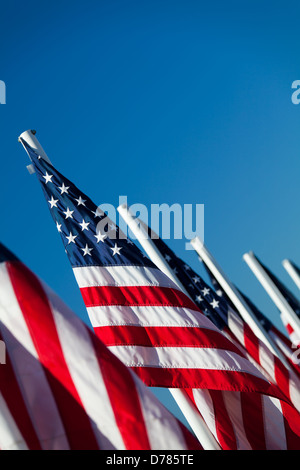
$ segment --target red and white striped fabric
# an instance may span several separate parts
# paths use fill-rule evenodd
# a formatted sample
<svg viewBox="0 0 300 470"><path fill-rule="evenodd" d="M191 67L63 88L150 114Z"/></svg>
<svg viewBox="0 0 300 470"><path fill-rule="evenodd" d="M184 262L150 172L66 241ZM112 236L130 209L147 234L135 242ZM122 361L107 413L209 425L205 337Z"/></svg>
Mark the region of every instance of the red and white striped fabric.
<svg viewBox="0 0 300 470"><path fill-rule="evenodd" d="M230 331L238 341L245 349L248 358L268 377L270 381L277 385L279 388L298 411L300 412L300 379L292 369L287 369L284 365L269 349L261 340L256 337L249 326L240 318L238 314L229 307L228 310L228 326Z"/></svg>
<svg viewBox="0 0 300 470"><path fill-rule="evenodd" d="M218 431L217 439L222 448L240 448L249 433L256 432L251 410L257 406L257 397L263 395L285 400L278 387L268 381L261 372L242 355L237 347L227 339L185 294L127 239L119 236L119 228L103 214L91 200L70 181L50 164L38 156L28 145L24 145L29 154L39 179L45 196L70 261L96 334L123 363L137 373L148 386L175 388L203 389L212 392L239 392L246 404L241 407L234 401L228 400L230 419L237 424L234 444L226 442L228 417L222 412L218 413L214 426ZM290 422L286 417L285 425L295 436L295 440L287 439L288 448L300 447L300 422L293 418ZM259 407L256 413L260 416L261 434L264 434L265 413L270 417L279 411L270 399L268 408ZM280 438L276 430L273 437L267 443L268 449L277 449ZM214 409L222 410L221 393L214 393ZM201 409L199 402L195 402L201 414L209 413L209 408ZM105 224L113 233L113 237L104 228ZM247 442L255 442L254 436L250 437ZM242 417L246 425L238 424Z"/></svg>
<svg viewBox="0 0 300 470"><path fill-rule="evenodd" d="M263 394L193 389L187 391L214 436L222 448L228 450L300 450L299 435L300 426L299 419L299 414L294 408L282 401Z"/></svg>
<svg viewBox="0 0 300 470"><path fill-rule="evenodd" d="M299 414L292 406L277 398L284 398L276 385L272 385L260 371L245 358L244 353L220 332L177 287L174 283L155 268L140 269L107 267L73 267L74 273L84 299L91 322L97 335L125 364L133 369L150 386L179 387L189 389L187 392L218 442L223 449L279 449L300 448L300 425ZM161 286L179 294L171 296L157 295ZM284 384L290 395L297 401L299 391ZM265 356L264 368L271 358ZM274 371L270 362L267 368ZM282 370L278 364L277 374ZM118 296L122 289L122 297ZM267 432L272 426L272 432Z"/></svg>
<svg viewBox="0 0 300 470"><path fill-rule="evenodd" d="M227 390L256 391L277 396L277 389L247 360L241 355L239 350L227 339L183 292L166 276L158 268L144 268L132 266L117 266L109 267L88 266L72 268L77 281L91 321L97 336L128 366L137 372L144 382L151 386L164 387L189 388L195 387Z"/></svg>
<svg viewBox="0 0 300 470"><path fill-rule="evenodd" d="M115 449L119 450L134 449L201 449L200 445L192 435L157 399L132 371L124 366L103 344L89 328L45 285L23 264L0 244L0 339L6 344L6 363L0 365L0 449Z"/></svg>

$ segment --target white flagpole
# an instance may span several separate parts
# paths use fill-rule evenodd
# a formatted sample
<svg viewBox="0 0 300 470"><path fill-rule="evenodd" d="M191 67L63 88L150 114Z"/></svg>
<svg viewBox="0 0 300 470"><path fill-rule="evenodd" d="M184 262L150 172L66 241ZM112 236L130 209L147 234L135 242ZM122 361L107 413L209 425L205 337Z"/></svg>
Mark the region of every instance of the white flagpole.
<svg viewBox="0 0 300 470"><path fill-rule="evenodd" d="M211 254L198 237L191 240L192 246L209 269L235 306L237 310L256 336L268 346L271 352L279 358L288 370L290 370L290 366L277 346L259 322L257 318L239 292L222 270L221 268Z"/></svg>
<svg viewBox="0 0 300 470"><path fill-rule="evenodd" d="M288 259L284 259L282 262L283 267L284 267L296 285L300 290L300 278L299 274L296 270L293 265Z"/></svg>
<svg viewBox="0 0 300 470"><path fill-rule="evenodd" d="M284 297L273 281L256 258L252 251L248 253L244 254L243 258L258 280L262 285L282 314L288 319L290 324L293 328L296 335L300 340L300 321L296 314Z"/></svg>
<svg viewBox="0 0 300 470"><path fill-rule="evenodd" d="M51 162L46 153L39 142L35 135L36 135L36 131L34 130L28 130L24 132L19 136L18 141L22 143L22 144L26 151L26 149L23 144L21 139L22 139L31 147L36 151L38 155L39 155L49 163L51 164ZM30 164L28 167L27 167L30 173L34 172Z"/></svg>
<svg viewBox="0 0 300 470"><path fill-rule="evenodd" d="M118 211L146 252L153 263L171 279L181 290L188 295L183 287L176 277L166 261L144 229L133 216L126 204L123 204L118 207ZM205 450L220 450L220 447L205 422L183 390L179 389L169 389L169 390L194 432L201 444Z"/></svg>

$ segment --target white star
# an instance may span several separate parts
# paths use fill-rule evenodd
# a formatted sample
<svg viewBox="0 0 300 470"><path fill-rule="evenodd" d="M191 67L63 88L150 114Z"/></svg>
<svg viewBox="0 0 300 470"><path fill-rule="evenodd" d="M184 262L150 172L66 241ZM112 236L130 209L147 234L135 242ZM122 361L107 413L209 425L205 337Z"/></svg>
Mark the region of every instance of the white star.
<svg viewBox="0 0 300 470"><path fill-rule="evenodd" d="M97 241L98 244L100 240L102 242L104 243L105 238L107 238L107 234L101 234L101 232L99 232L95 235L93 236L96 237Z"/></svg>
<svg viewBox="0 0 300 470"><path fill-rule="evenodd" d="M215 310L215 308L219 308L219 301L217 301L214 299L212 300L214 301L209 304L212 306Z"/></svg>
<svg viewBox="0 0 300 470"><path fill-rule="evenodd" d="M94 248L90 248L89 249L88 244L86 244L85 248L81 248L81 249L83 252L83 256L89 255L90 256L91 256L91 252L93 249Z"/></svg>
<svg viewBox="0 0 300 470"><path fill-rule="evenodd" d="M202 302L203 300L201 296L199 294L196 298L197 303L198 302Z"/></svg>
<svg viewBox="0 0 300 470"><path fill-rule="evenodd" d="M196 285L199 281L200 283L200 278L196 276L196 277L193 278L194 283L196 283Z"/></svg>
<svg viewBox="0 0 300 470"><path fill-rule="evenodd" d="M222 289L221 291L220 289L216 291L216 294L221 297L223 296L223 294Z"/></svg>
<svg viewBox="0 0 300 470"><path fill-rule="evenodd" d="M50 203L51 207L51 210L53 207L57 207L58 198L56 201L52 195L51 200L47 201Z"/></svg>
<svg viewBox="0 0 300 470"><path fill-rule="evenodd" d="M120 255L120 251L122 248L123 247L118 247L116 243L115 242L115 246L113 248L109 248L113 251L113 256L117 255L116 254Z"/></svg>
<svg viewBox="0 0 300 470"><path fill-rule="evenodd" d="M115 226L112 222L110 225L109 223L109 227L111 231L117 231L117 229L116 224Z"/></svg>
<svg viewBox="0 0 300 470"><path fill-rule="evenodd" d="M90 230L88 228L88 224L89 226L90 222L85 222L84 218L81 224L80 222L79 224L82 228L82 231L86 230Z"/></svg>
<svg viewBox="0 0 300 470"><path fill-rule="evenodd" d="M191 269L186 263L184 266L185 271L186 269L187 271Z"/></svg>
<svg viewBox="0 0 300 470"><path fill-rule="evenodd" d="M58 222L56 222L56 224L58 232L62 232L61 228L62 224L58 224Z"/></svg>
<svg viewBox="0 0 300 470"><path fill-rule="evenodd" d="M69 187L66 187L64 183L63 182L61 187L58 188L61 190L61 194L66 193L68 194L68 191Z"/></svg>
<svg viewBox="0 0 300 470"><path fill-rule="evenodd" d="M68 240L68 244L73 243L75 244L75 238L77 238L77 235L73 235L71 231L69 236L66 236L66 237Z"/></svg>
<svg viewBox="0 0 300 470"><path fill-rule="evenodd" d="M64 215L65 213L66 215L65 219L69 218L73 218L72 214L73 214L74 211L70 211L69 207L68 209L67 207L67 211L64 211Z"/></svg>
<svg viewBox="0 0 300 470"><path fill-rule="evenodd" d="M209 295L210 289L209 288L205 288L200 292L202 292L205 297L208 293Z"/></svg>
<svg viewBox="0 0 300 470"><path fill-rule="evenodd" d="M165 257L165 258L168 262L172 259L171 258L170 256L166 254Z"/></svg>
<svg viewBox="0 0 300 470"><path fill-rule="evenodd" d="M94 218L99 217L101 217L104 213L101 209L97 208L96 211L90 211L94 214Z"/></svg>
<svg viewBox="0 0 300 470"><path fill-rule="evenodd" d="M74 199L78 202L77 206L81 205L85 206L85 204L86 200L83 200L81 196L80 195L78 199Z"/></svg>
<svg viewBox="0 0 300 470"><path fill-rule="evenodd" d="M52 179L53 175L49 175L47 171L45 176L42 177L45 179L45 184L49 183L47 182L52 182Z"/></svg>

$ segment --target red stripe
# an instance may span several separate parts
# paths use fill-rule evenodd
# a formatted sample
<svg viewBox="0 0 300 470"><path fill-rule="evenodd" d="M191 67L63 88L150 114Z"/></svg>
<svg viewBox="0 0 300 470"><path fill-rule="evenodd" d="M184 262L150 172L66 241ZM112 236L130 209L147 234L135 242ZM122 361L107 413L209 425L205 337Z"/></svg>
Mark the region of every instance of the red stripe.
<svg viewBox="0 0 300 470"><path fill-rule="evenodd" d="M241 393L241 405L243 417L243 422L246 436L251 446L252 450L266 450L266 445L264 429L264 422L262 402L262 397L258 394L253 394Z"/></svg>
<svg viewBox="0 0 300 470"><path fill-rule="evenodd" d="M41 450L41 446L37 435L31 420L15 374L9 356L9 352L6 352L6 361L5 365L0 365L0 392L1 392L9 410L22 436L30 450ZM2 340L1 333L0 331L0 340ZM24 354L28 354L25 350Z"/></svg>
<svg viewBox="0 0 300 470"><path fill-rule="evenodd" d="M237 450L237 443L235 434L233 426L224 401L223 392L216 390L208 390L210 395L213 403L214 409L216 430L217 434L217 438L223 450Z"/></svg>
<svg viewBox="0 0 300 470"><path fill-rule="evenodd" d="M284 418L286 438L287 442L287 450L300 450L300 414L296 409L289 405L281 401L282 410Z"/></svg>
<svg viewBox="0 0 300 470"><path fill-rule="evenodd" d="M276 357L274 357L275 380L280 389L286 396L289 400L291 399L290 395L289 374L288 370L283 366L280 360Z"/></svg>
<svg viewBox="0 0 300 470"><path fill-rule="evenodd" d="M254 360L259 364L260 364L259 345L260 344L259 340L253 333L246 323L243 324L244 328L244 341L245 347L247 351Z"/></svg>
<svg viewBox="0 0 300 470"><path fill-rule="evenodd" d="M161 347L166 346L173 347L184 347L213 348L227 350L240 355L240 350L222 334L218 331L198 328L196 327L169 327L165 326L159 327L150 327L126 325L118 325L116 326L94 327L95 333L107 346L117 345L131 345L151 347Z"/></svg>
<svg viewBox="0 0 300 470"><path fill-rule="evenodd" d="M89 332L91 340L93 344L103 378L110 400L117 424L123 439L126 450L149 450L151 449L141 407L138 393L132 376L130 370L123 365L107 348L98 341L96 336L91 332ZM123 392L130 390L130 393Z"/></svg>
<svg viewBox="0 0 300 470"><path fill-rule="evenodd" d="M182 388L197 388L215 390L223 390L261 393L281 399L286 399L278 388L265 380L251 375L247 373L228 370L182 368L150 367L131 367L147 385L153 387Z"/></svg>
<svg viewBox="0 0 300 470"><path fill-rule="evenodd" d="M210 395L213 407L213 417L217 434L216 439L220 445L222 450L237 450L237 443L235 433L224 401L223 392L216 390L206 390ZM198 409L193 392L193 390L186 390L187 395L191 398L197 410L201 416L201 409Z"/></svg>
<svg viewBox="0 0 300 470"><path fill-rule="evenodd" d="M69 372L60 343L53 316L47 297L38 279L26 266L19 262L7 263L7 267L15 293L37 352L41 363L45 369L45 373L59 410L71 449L98 449L98 445L96 439L92 430L90 421L84 409L81 401Z"/></svg>
<svg viewBox="0 0 300 470"><path fill-rule="evenodd" d="M187 429L180 421L177 421L178 424L184 437L185 441L187 445L187 449L190 450L203 450L203 448L200 443ZM195 412L197 412L196 409Z"/></svg>
<svg viewBox="0 0 300 470"><path fill-rule="evenodd" d="M87 307L111 305L134 306L170 306L187 308L201 312L195 304L182 292L176 289L166 287L152 286L97 286L93 287L85 287L80 289L83 297L84 302Z"/></svg>

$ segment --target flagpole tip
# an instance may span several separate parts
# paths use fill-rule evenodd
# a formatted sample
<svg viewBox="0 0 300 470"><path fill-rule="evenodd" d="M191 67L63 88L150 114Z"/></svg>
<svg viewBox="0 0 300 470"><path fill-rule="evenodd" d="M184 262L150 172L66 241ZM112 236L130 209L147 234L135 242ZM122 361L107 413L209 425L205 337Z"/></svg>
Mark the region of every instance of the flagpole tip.
<svg viewBox="0 0 300 470"><path fill-rule="evenodd" d="M36 130L32 129L25 131L23 133L22 132L18 138L18 142L22 142L21 141L22 136L24 136L24 134L32 133L30 134L35 135L36 135Z"/></svg>

